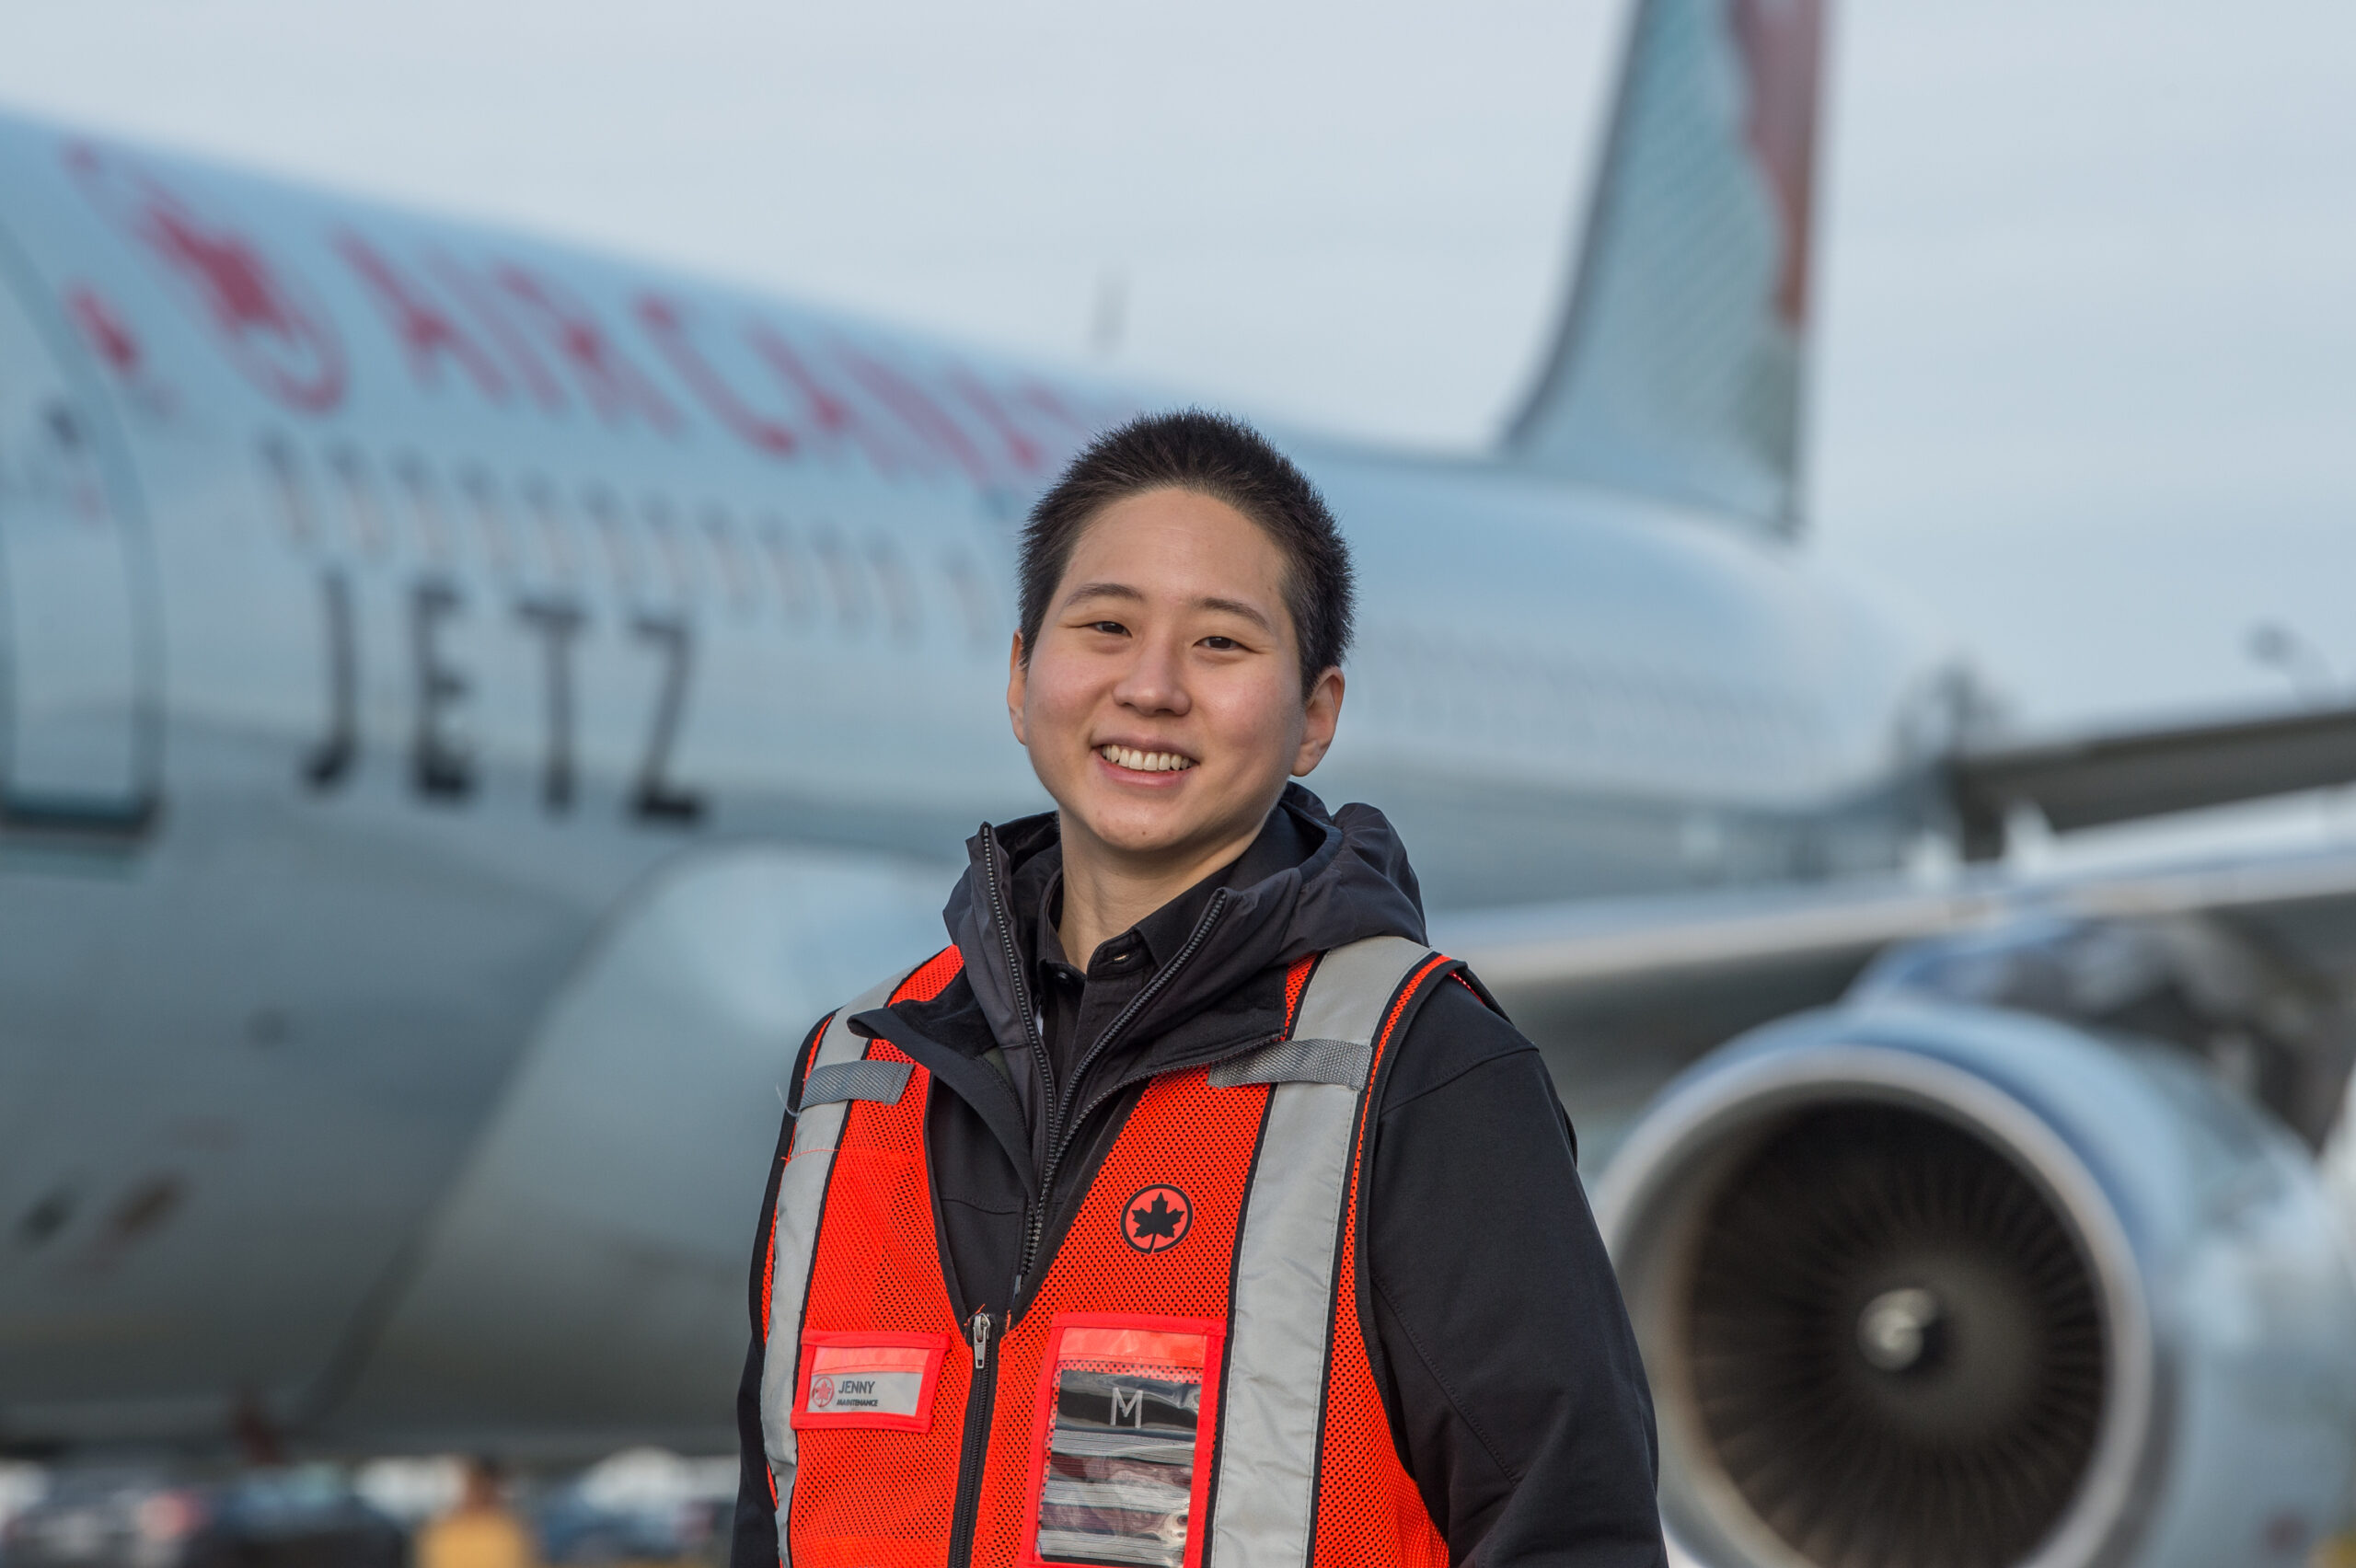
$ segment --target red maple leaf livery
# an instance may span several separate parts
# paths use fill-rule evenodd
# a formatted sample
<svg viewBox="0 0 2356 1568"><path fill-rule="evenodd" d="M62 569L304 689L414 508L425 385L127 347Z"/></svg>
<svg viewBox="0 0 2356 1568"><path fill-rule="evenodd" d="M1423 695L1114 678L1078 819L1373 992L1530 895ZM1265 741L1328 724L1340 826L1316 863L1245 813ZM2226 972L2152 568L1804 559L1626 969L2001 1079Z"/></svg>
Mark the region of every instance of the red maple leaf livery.
<svg viewBox="0 0 2356 1568"><path fill-rule="evenodd" d="M344 350L329 318L293 276L272 263L252 238L202 211L152 173L123 157L85 141L66 147L64 160L82 190L116 226L136 241L174 283L176 294L203 320L241 374L280 402L303 412L324 413L341 403L348 379Z"/></svg>

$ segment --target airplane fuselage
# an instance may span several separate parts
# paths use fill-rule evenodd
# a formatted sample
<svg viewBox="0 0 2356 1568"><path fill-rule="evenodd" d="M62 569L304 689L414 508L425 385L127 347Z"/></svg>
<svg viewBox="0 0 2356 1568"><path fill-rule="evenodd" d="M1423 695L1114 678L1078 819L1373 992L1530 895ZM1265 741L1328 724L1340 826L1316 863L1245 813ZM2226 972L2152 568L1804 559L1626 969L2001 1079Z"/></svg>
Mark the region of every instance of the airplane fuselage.
<svg viewBox="0 0 2356 1568"><path fill-rule="evenodd" d="M287 189L14 121L0 125L0 1440L216 1434L240 1402L283 1422L393 1408L377 1359L387 1334L432 1362L431 1254L464 1214L454 1183L491 1182L485 1139L618 913L679 868L769 849L884 869L919 916L975 824L1045 805L1003 713L1014 530L1030 499L1093 428L1159 399L651 270ZM1790 543L1706 517L1478 465L1403 460L1306 438L1292 443L1345 521L1364 594L1341 741L1311 787L1390 812L1438 908L1812 877L1891 866L1938 824L1917 786L1951 716L1954 666ZM790 1036L767 1069L716 1086L729 1125L658 1124L711 1183L707 1217L615 1275L693 1297L642 1332L707 1341L715 1300L741 1314L743 1254ZM691 1399L650 1413L626 1390L547 1418L692 1434ZM459 1430L422 1393L383 1429ZM787 913L818 928L848 917L830 905Z"/></svg>

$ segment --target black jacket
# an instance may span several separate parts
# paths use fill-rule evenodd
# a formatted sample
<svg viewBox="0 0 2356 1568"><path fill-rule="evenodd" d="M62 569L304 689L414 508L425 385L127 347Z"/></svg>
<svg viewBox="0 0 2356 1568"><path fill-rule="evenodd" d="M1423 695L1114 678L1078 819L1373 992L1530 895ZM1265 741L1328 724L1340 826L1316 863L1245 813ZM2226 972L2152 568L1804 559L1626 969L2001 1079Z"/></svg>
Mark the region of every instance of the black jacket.
<svg viewBox="0 0 2356 1568"><path fill-rule="evenodd" d="M1576 1175L1572 1132L1538 1054L1471 985L1448 982L1420 1008L1384 1077L1370 1149L1364 1230L1374 1367L1401 1457L1458 1563L1653 1568L1664 1562L1655 1502L1656 1448L1649 1397L1625 1312ZM1061 963L1042 909L1054 895L1059 850L1052 814L980 831L944 917L964 969L935 999L862 1015L851 1027L889 1039L934 1075L926 1126L948 1293L959 1319L1009 1306L1034 1205L1045 1205L1034 1284L1146 1080L1264 1043L1283 1028L1285 967L1296 958L1374 934L1425 939L1414 871L1381 813L1355 804L1330 817L1314 796L1292 785L1245 856L1091 956L1084 997L1061 1015L1068 1034L1040 1058L1030 1020L1056 1004L1037 992ZM776 1545L760 1424L760 1275L791 1117L786 1119L754 1249L753 1340L737 1402L744 1463L731 1568L775 1568ZM1051 1104L1064 1153L1041 1200ZM793 1068L795 1099L817 1032L814 1027Z"/></svg>

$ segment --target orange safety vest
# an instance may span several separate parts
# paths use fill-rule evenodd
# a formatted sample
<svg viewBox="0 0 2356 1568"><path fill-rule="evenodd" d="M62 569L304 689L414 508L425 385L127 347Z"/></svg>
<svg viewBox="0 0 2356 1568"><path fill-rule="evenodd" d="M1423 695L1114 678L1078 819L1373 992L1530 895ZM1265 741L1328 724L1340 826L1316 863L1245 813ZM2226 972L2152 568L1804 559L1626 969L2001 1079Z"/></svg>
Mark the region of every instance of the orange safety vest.
<svg viewBox="0 0 2356 1568"><path fill-rule="evenodd" d="M1011 1323L957 1322L944 1285L923 1127L930 1075L884 1039L860 1039L843 1021L874 1007L937 996L962 965L954 947L851 1005L822 1026L780 1185L763 1295L767 1357L760 1401L782 1568L1028 1568L1068 1562L1180 1568L1337 1568L1447 1563L1448 1551L1399 1456L1370 1366L1358 1233L1366 1132L1391 1044L1452 962L1404 939L1375 937L1299 962L1288 974L1285 1037L1219 1063L1151 1078L1120 1131L1038 1284Z"/></svg>

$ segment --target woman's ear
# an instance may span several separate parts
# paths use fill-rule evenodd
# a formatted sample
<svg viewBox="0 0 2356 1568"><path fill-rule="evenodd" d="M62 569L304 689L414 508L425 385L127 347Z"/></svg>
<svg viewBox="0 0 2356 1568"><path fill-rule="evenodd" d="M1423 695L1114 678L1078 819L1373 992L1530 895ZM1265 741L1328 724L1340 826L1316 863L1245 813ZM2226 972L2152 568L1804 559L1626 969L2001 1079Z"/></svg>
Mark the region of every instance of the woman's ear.
<svg viewBox="0 0 2356 1568"><path fill-rule="evenodd" d="M1027 747L1027 739L1024 727L1023 708L1027 687L1027 669L1023 661L1024 646L1020 630L1013 635L1011 650L1007 700L1011 729L1018 743Z"/></svg>
<svg viewBox="0 0 2356 1568"><path fill-rule="evenodd" d="M1307 776L1319 765L1334 742L1345 694L1345 679L1339 666L1329 666L1311 683L1305 705L1305 722L1301 742L1290 770L1294 777Z"/></svg>

